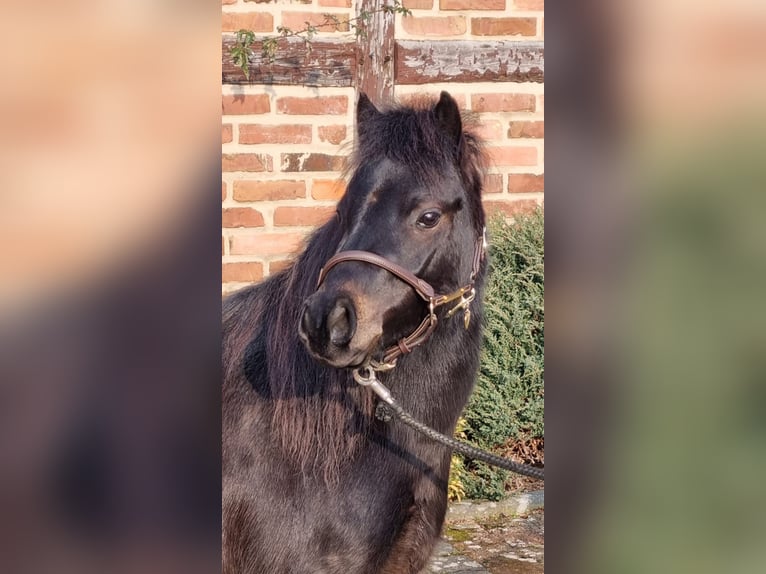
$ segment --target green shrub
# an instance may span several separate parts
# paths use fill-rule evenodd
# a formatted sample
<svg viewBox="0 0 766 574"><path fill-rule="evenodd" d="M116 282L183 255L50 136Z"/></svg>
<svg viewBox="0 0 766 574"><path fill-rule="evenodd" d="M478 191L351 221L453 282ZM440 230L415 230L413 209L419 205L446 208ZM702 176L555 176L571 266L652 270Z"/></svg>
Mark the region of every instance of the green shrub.
<svg viewBox="0 0 766 574"><path fill-rule="evenodd" d="M544 364L544 222L542 210L537 210L534 214L518 217L512 224L499 217L491 219L488 231L490 238L490 272L485 293L485 329L480 371L475 390L463 415L466 423L463 433L471 443L505 455L515 445L544 437ZM466 497L496 500L505 495L508 472L465 458L459 475Z"/></svg>
<svg viewBox="0 0 766 574"><path fill-rule="evenodd" d="M464 484L465 480L465 472L463 460L459 455L453 453L451 461L450 473L448 487L448 500L453 501L460 502L465 496ZM455 429L454 436L459 439L464 441L466 440L465 429L466 421L461 417L458 421Z"/></svg>

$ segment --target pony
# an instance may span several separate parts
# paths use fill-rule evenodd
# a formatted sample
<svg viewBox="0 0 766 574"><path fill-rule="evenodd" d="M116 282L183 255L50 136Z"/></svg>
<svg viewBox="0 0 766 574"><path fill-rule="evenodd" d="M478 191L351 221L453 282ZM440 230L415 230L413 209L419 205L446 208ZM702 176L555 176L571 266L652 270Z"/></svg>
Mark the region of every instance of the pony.
<svg viewBox="0 0 766 574"><path fill-rule="evenodd" d="M385 422L375 416L377 401L371 391L357 384L351 372L380 360L386 349L398 345L430 312L412 286L381 266L357 260L335 264L316 285L323 267L337 253L361 250L386 259L433 286L436 293L451 293L471 279L476 298L463 302L463 321L447 305L431 310L438 321L429 339L416 348L403 348L394 368L379 375L402 406L417 418L442 433L451 435L473 388L479 364L482 316L482 293L488 260L476 257L486 223L481 198L485 159L480 142L451 95L443 91L438 101L379 109L362 93L356 111L357 137L349 165L349 182L334 217L315 231L291 266L261 282L232 294L223 301L222 478L222 567L226 574L415 574L425 568L441 532L446 510L451 451L395 421Z"/></svg>

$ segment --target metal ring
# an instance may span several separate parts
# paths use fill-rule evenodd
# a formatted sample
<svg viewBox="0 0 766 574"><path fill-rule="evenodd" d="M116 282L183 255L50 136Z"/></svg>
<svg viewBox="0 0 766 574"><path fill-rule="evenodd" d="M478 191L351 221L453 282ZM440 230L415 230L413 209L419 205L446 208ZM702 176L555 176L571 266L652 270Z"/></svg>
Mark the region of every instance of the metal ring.
<svg viewBox="0 0 766 574"><path fill-rule="evenodd" d="M352 375L357 383L363 386L368 386L377 380L374 369L368 365L364 365L364 366L356 368L352 371ZM366 371L367 376L362 375L362 371Z"/></svg>

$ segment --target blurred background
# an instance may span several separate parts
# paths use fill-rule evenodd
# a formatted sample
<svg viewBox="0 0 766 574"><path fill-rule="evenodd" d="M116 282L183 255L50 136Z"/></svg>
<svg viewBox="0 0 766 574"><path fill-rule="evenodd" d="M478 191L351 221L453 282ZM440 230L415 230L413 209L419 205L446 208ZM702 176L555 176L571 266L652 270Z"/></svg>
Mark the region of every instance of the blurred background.
<svg viewBox="0 0 766 574"><path fill-rule="evenodd" d="M218 5L138 0L97 2L67 1L4 4L0 24L0 373L0 572L210 572L220 567L220 421L219 369L220 281L218 259L219 226L220 14Z"/></svg>
<svg viewBox="0 0 766 574"><path fill-rule="evenodd" d="M761 572L766 559L766 344L766 105L766 10L760 1L650 1L619 3L592 0L548 5L548 133L546 143L546 325L547 567L550 572ZM4 6L0 37L0 467L0 569L4 572L188 572L217 570L220 563L219 230L221 23L218 5L115 0L107 3L65 1Z"/></svg>
<svg viewBox="0 0 766 574"><path fill-rule="evenodd" d="M766 171L763 160L766 149L766 7L762 2L654 1L614 3L595 0L572 6L548 6L548 113L546 213L546 424L547 500L546 565L551 572L757 572L766 565L766 491L766 335Z"/></svg>

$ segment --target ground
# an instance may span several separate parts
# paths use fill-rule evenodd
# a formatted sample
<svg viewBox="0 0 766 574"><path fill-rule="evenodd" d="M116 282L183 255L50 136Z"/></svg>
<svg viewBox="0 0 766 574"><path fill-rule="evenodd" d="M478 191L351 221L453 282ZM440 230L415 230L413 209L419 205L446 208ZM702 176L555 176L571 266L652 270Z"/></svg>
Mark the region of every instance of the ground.
<svg viewBox="0 0 766 574"><path fill-rule="evenodd" d="M479 504L465 503L451 506L443 531L442 539L426 572L430 574L442 573L457 574L479 573L502 574L538 574L544 572L544 512L542 508L542 492L526 494L502 503L487 503Z"/></svg>

